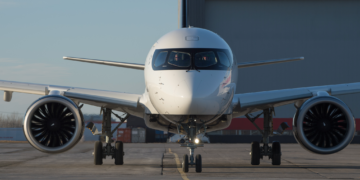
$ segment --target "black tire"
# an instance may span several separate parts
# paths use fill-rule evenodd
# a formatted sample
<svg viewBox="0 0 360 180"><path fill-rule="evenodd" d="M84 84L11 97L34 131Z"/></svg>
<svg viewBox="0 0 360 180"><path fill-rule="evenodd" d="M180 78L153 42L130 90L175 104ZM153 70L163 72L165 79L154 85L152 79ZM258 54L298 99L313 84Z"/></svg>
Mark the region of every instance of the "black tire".
<svg viewBox="0 0 360 180"><path fill-rule="evenodd" d="M260 146L259 142L255 141L253 143L252 141L251 148L251 165L259 165L260 163Z"/></svg>
<svg viewBox="0 0 360 180"><path fill-rule="evenodd" d="M186 140L182 139L179 141L181 144L185 143L185 141Z"/></svg>
<svg viewBox="0 0 360 180"><path fill-rule="evenodd" d="M103 147L102 148L102 143L101 141L97 141L95 142L94 151L94 164L97 165L102 165L103 163L103 155L102 151Z"/></svg>
<svg viewBox="0 0 360 180"><path fill-rule="evenodd" d="M188 166L189 168L188 156L186 153L183 157L182 168L183 172L188 172L188 168L189 170Z"/></svg>
<svg viewBox="0 0 360 180"><path fill-rule="evenodd" d="M124 156L123 149L123 142L121 141L116 141L115 146L115 165L123 165L124 161L123 163L123 154Z"/></svg>
<svg viewBox="0 0 360 180"><path fill-rule="evenodd" d="M279 142L273 142L272 145L272 165L280 165L281 163L281 147Z"/></svg>
<svg viewBox="0 0 360 180"><path fill-rule="evenodd" d="M196 166L196 172L198 173L202 172L202 159L200 154L199 154L197 155L196 156L195 162Z"/></svg>

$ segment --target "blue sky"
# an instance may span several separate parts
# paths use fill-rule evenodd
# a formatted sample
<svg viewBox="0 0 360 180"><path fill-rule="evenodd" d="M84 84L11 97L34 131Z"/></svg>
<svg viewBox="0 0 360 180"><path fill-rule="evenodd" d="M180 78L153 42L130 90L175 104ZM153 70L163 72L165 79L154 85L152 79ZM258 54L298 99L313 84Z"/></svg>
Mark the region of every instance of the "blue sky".
<svg viewBox="0 0 360 180"><path fill-rule="evenodd" d="M89 88L120 91L142 94L145 88L143 71L63 60L62 56L69 56L137 63L143 63L150 48L162 35L178 28L178 11L177 0L130 0L96 1L84 0L72 1L18 0L6 1L0 0L0 80L6 80ZM11 103L0 101L0 112L13 112L24 113L30 104L41 96L25 94L14 93ZM83 113L99 113L99 108L92 107L84 105Z"/></svg>

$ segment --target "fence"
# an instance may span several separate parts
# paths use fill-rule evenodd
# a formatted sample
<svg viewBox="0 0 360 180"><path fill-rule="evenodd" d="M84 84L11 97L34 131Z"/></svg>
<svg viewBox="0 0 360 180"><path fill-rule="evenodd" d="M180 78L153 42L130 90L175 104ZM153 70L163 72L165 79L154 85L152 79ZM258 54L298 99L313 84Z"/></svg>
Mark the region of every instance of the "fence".
<svg viewBox="0 0 360 180"><path fill-rule="evenodd" d="M22 114L16 113L0 113L0 128L22 128L23 117Z"/></svg>

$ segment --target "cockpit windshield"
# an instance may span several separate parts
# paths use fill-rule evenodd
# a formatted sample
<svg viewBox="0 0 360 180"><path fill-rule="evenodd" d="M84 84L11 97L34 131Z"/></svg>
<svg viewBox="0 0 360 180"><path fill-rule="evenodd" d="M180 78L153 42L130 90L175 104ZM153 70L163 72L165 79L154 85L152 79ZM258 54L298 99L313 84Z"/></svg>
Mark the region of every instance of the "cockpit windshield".
<svg viewBox="0 0 360 180"><path fill-rule="evenodd" d="M216 57L214 52L212 51L206 51L204 52L199 52L195 54L194 62L195 66L200 68L205 67L209 67L217 64L218 62L216 61L218 61Z"/></svg>
<svg viewBox="0 0 360 180"><path fill-rule="evenodd" d="M190 48L188 49L159 49L154 52L153 58L153 62L152 62L154 70L160 70L181 69L191 69L224 70L228 69L231 65L233 61L228 50L222 49L216 49Z"/></svg>
<svg viewBox="0 0 360 180"><path fill-rule="evenodd" d="M185 67L185 68L190 66L191 64L191 54L186 52L176 51L171 51L171 52L168 59L168 64L173 66L180 67Z"/></svg>

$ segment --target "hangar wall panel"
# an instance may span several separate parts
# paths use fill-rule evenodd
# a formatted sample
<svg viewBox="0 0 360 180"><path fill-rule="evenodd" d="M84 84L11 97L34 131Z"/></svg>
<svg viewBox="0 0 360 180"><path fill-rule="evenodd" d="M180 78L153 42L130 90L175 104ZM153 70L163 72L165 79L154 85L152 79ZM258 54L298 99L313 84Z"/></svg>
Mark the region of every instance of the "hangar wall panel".
<svg viewBox="0 0 360 180"><path fill-rule="evenodd" d="M321 85L360 82L360 75L359 71L360 63L360 1L323 1L293 0L261 1L255 0L251 1L235 0L206 0L201 4L202 0L193 0L199 3L189 4L188 22L196 22L195 26L213 30L227 41L236 57L238 62L242 62L282 58L304 56L304 61L295 62L241 69L238 80L237 93L241 93ZM360 94L337 96L349 105L356 117L360 118ZM276 117L292 117L295 111L293 105L276 108ZM194 12L199 12L195 16Z"/></svg>
<svg viewBox="0 0 360 180"><path fill-rule="evenodd" d="M0 128L0 141L26 141L26 139L24 133L23 128Z"/></svg>

